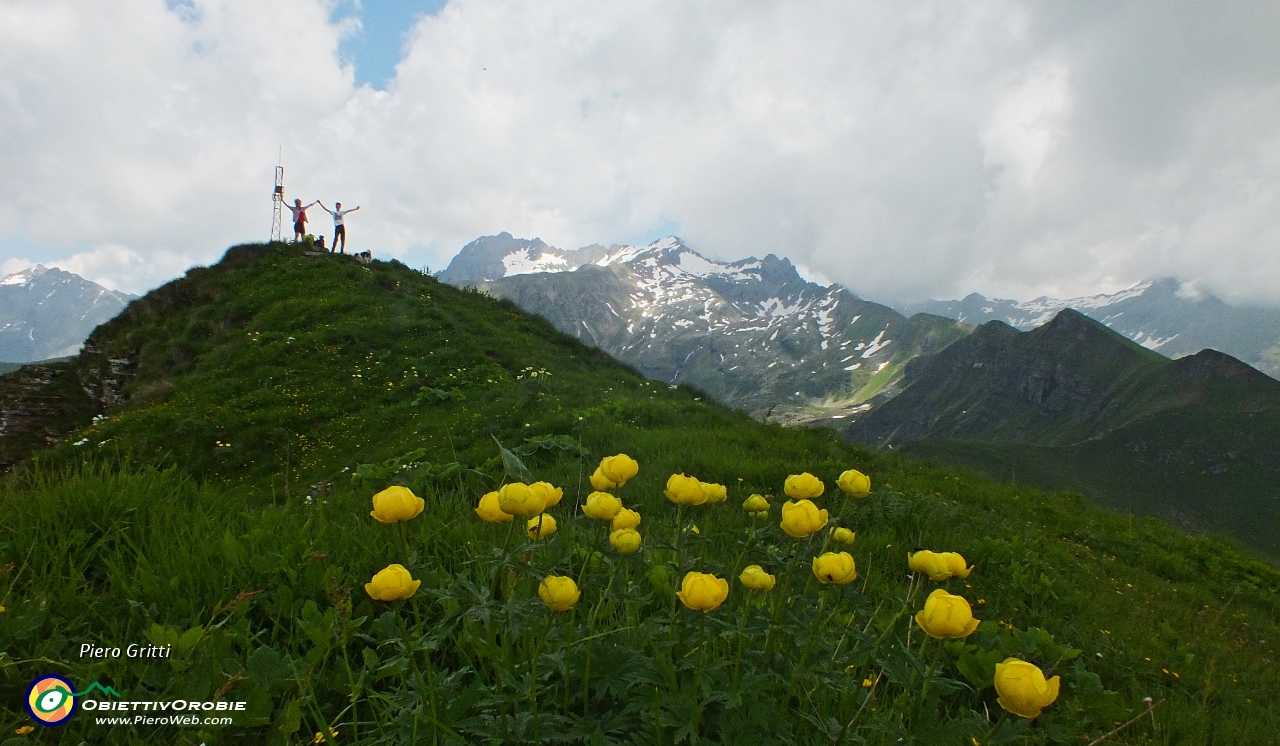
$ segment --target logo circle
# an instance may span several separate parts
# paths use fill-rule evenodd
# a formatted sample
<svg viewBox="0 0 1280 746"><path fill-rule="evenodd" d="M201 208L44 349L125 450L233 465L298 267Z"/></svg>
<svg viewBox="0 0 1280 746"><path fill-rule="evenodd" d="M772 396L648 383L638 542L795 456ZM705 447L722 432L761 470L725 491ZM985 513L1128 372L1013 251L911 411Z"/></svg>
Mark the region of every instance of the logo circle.
<svg viewBox="0 0 1280 746"><path fill-rule="evenodd" d="M24 704L29 715L37 722L46 726L61 725L71 717L76 708L75 689L68 679L53 674L46 674L35 679L28 688Z"/></svg>

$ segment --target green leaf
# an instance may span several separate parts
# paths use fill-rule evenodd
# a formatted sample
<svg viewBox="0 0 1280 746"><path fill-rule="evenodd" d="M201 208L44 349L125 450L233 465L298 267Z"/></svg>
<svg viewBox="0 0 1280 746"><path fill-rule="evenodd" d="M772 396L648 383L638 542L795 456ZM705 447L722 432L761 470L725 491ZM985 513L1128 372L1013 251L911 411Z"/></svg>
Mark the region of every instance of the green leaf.
<svg viewBox="0 0 1280 746"><path fill-rule="evenodd" d="M504 447L495 437L494 442L498 445L503 466L508 478L514 477L520 481L527 482L533 481L532 474L523 462L518 455Z"/></svg>
<svg viewBox="0 0 1280 746"><path fill-rule="evenodd" d="M976 688L981 689L992 685L996 666L1003 658L998 651L984 651L979 649L971 652L962 653L957 660L957 668L963 677Z"/></svg>
<svg viewBox="0 0 1280 746"><path fill-rule="evenodd" d="M301 725L302 715L301 701L298 699L293 699L286 707L276 722L278 729L286 735L290 735L298 731Z"/></svg>
<svg viewBox="0 0 1280 746"><path fill-rule="evenodd" d="M378 656L374 650L366 647L361 651L365 669L371 673L375 672L381 667L381 662Z"/></svg>
<svg viewBox="0 0 1280 746"><path fill-rule="evenodd" d="M256 649L249 657L246 662L246 671L255 681L268 686L292 678L292 671L287 661L271 646L263 646Z"/></svg>

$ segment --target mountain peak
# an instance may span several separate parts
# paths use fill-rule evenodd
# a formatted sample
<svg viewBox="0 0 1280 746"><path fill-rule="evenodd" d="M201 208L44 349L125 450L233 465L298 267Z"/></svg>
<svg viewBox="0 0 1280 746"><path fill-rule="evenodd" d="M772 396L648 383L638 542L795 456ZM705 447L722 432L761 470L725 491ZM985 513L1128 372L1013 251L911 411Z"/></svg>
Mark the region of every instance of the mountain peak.
<svg viewBox="0 0 1280 746"><path fill-rule="evenodd" d="M43 275L51 270L40 263L34 266L6 276L0 279L0 286L9 285L23 285L35 278Z"/></svg>

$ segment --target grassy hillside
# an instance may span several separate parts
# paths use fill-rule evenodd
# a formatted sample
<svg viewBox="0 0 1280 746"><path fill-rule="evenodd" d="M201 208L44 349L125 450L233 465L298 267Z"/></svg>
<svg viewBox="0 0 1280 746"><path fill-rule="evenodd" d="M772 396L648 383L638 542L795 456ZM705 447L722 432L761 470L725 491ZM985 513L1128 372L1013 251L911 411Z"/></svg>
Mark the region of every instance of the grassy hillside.
<svg viewBox="0 0 1280 746"><path fill-rule="evenodd" d="M1050 323L1024 334L994 321L936 355L909 364L905 390L846 429L855 438L879 445L892 444L924 458L967 466L990 476L1049 489L1078 491L1108 506L1159 517L1183 529L1226 533L1273 560L1280 557L1280 427L1280 383L1226 355L1208 349L1177 360L1164 359L1076 312L1063 311Z"/></svg>
<svg viewBox="0 0 1280 746"><path fill-rule="evenodd" d="M106 359L128 361L123 403L7 477L0 494L0 720L14 743L313 743L603 743L1088 743L1158 704L1106 743L1270 743L1280 727L1277 662L1280 574L1219 541L1186 537L1156 522L1108 513L1072 496L1037 492L850 446L828 431L764 426L688 391L654 384L500 301L450 288L400 265L311 256L276 245L233 249L220 265L197 270L142 299L94 335L92 352L71 363L72 373ZM98 725L86 710L59 728L19 732L31 721L18 706L28 683L42 673L63 673L79 688L96 681L134 699L246 702L229 726ZM831 524L856 529L857 581L826 586L808 570L812 557L836 547L826 530L795 540L778 530L784 479L803 470L824 479ZM617 493L643 516L641 552L621 556L607 542L607 523L587 519L580 508L599 457L619 451L636 457L641 471ZM515 477L561 485L555 534L531 541L519 525L482 523L473 510L480 495ZM1060 699L1032 722L1004 712L990 684L994 664L1014 654L1062 678ZM969 599L982 626L963 642L940 643L924 636L912 617L937 586ZM975 568L971 576L938 583L908 572L905 553L917 547L961 552ZM673 594L687 571L709 572L730 581L725 605L705 614L686 609ZM371 494L392 483L406 484L426 500L422 515L385 526L369 517ZM678 508L662 495L668 476L679 471L727 486L726 503ZM402 563L422 585L409 601L375 602L363 588L388 563ZM576 578L582 597L568 613L548 612L535 589L548 574ZM172 645L171 659L80 658L80 644L124 645ZM833 482L848 467L870 474L874 491L862 501L844 497ZM736 578L747 564L759 564L778 578L770 592L749 592ZM753 519L738 506L753 492L776 495L767 518Z"/></svg>

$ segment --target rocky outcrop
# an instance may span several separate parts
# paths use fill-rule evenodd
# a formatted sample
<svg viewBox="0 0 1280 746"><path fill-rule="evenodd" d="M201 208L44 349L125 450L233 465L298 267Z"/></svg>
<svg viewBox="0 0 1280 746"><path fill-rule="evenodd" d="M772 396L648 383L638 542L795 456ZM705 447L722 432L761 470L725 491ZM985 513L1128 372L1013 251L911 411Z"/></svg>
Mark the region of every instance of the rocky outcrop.
<svg viewBox="0 0 1280 746"><path fill-rule="evenodd" d="M95 416L105 413L127 400L126 387L136 367L128 357L106 357L90 343L79 356L65 362L27 365L18 370L0 377L0 470L7 470L28 457L38 449L57 443L76 430L90 424Z"/></svg>

